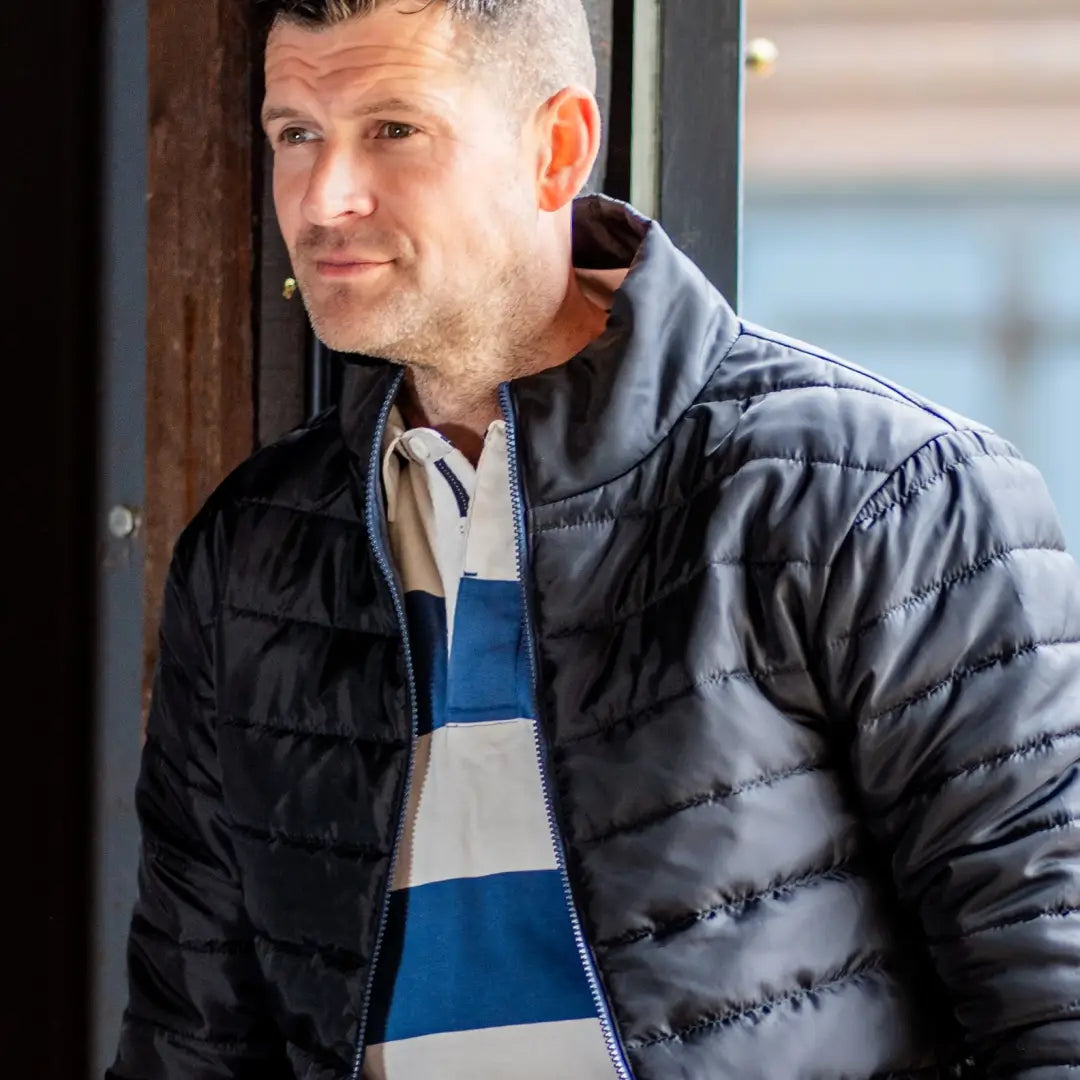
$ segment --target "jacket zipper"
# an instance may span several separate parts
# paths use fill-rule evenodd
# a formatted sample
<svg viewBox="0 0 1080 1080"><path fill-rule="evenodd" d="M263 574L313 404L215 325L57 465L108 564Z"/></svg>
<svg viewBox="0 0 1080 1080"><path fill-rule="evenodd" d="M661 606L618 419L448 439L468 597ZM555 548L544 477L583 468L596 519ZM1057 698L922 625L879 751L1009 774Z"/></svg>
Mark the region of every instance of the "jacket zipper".
<svg viewBox="0 0 1080 1080"><path fill-rule="evenodd" d="M404 827L413 775L418 724L416 683L406 617L401 592L390 560L380 541L378 525L382 444L389 413L402 380L400 373L388 394L380 414L372 448L366 497L366 521L370 542L380 570L391 593L404 651L410 709L410 738L405 786L396 827L391 846L387 877L383 893L377 933L362 1003L353 1064L350 1079L359 1080L364 1057L366 1030L374 981L387 922L400 838Z"/></svg>
<svg viewBox="0 0 1080 1080"><path fill-rule="evenodd" d="M526 528L523 493L517 459L517 439L509 383L502 383L499 388L500 402L506 425L507 446L511 495L514 519L517 571L523 602L523 625L529 657L534 721L534 738L540 766L546 814L578 955L584 969L610 1057L619 1080L634 1080L613 1022L610 1007L600 983L593 955L586 941L570 884L564 847L554 809L546 740L542 732L539 708L537 656L532 626L530 595L527 585Z"/></svg>

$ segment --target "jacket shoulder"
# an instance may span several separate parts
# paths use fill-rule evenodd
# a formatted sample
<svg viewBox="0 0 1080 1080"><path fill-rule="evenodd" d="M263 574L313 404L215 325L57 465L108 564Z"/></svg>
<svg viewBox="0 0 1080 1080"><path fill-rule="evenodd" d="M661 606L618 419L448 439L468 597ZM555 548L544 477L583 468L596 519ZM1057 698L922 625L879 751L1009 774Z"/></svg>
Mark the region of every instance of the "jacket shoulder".
<svg viewBox="0 0 1080 1080"><path fill-rule="evenodd" d="M262 535L269 543L280 528L267 530L264 526L269 516L337 519L349 526L360 526L361 520L350 483L349 453L342 437L337 409L332 408L262 448L232 470L207 499L175 543L170 572L175 579L186 582L203 598L219 594L228 561L239 532L248 539Z"/></svg>
<svg viewBox="0 0 1080 1080"><path fill-rule="evenodd" d="M755 456L766 454L795 461L830 461L874 474L889 474L919 449L937 440L964 442L972 438L997 438L988 428L866 369L807 343L743 321L737 339L717 368L706 393L713 402L735 402L739 408L738 434Z"/></svg>
<svg viewBox="0 0 1080 1080"><path fill-rule="evenodd" d="M328 514L352 512L352 504L349 495L349 455L342 436L337 408L333 407L257 451L232 471L207 501L222 510L248 503L279 504L294 510Z"/></svg>
<svg viewBox="0 0 1080 1080"><path fill-rule="evenodd" d="M707 459L695 466L703 490L739 492L753 509L745 519L746 542L758 558L778 563L794 560L821 567L831 566L850 531L874 513L884 520L884 508L897 504L893 524L910 518L908 492L947 477L967 493L969 505L1011 506L1010 477L1023 475L1028 484L1042 481L1010 444L986 427L854 364L800 341L745 323L733 344L718 363L704 393L687 418L707 414L712 448ZM982 465L1001 461L1002 465L992 477ZM986 519L1001 517L998 509L986 509Z"/></svg>

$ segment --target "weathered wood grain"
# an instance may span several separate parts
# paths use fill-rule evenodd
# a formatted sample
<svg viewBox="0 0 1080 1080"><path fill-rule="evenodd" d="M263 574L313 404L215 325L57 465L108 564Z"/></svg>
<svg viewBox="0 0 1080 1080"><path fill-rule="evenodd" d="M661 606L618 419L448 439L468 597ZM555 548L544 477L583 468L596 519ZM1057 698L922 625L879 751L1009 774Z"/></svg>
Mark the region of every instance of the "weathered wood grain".
<svg viewBox="0 0 1080 1080"><path fill-rule="evenodd" d="M147 692L156 655L159 606L170 553L177 536L221 478L250 453L254 445L252 268L253 264L251 37L246 0L204 0L197 6L167 0L149 0L149 94L147 382L144 656Z"/></svg>

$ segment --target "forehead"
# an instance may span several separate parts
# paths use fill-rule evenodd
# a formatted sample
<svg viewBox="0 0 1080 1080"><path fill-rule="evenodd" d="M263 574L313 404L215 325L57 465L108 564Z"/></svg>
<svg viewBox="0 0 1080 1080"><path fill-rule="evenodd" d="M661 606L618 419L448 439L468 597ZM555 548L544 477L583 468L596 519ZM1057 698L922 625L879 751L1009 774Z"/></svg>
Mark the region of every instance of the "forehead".
<svg viewBox="0 0 1080 1080"><path fill-rule="evenodd" d="M444 4L431 4L419 9L411 4L401 11L395 3L381 5L373 13L316 29L287 22L276 25L269 35L265 57L267 94L293 86L322 94L361 92L371 85L392 81L443 85L464 80L466 66L463 37L446 13Z"/></svg>

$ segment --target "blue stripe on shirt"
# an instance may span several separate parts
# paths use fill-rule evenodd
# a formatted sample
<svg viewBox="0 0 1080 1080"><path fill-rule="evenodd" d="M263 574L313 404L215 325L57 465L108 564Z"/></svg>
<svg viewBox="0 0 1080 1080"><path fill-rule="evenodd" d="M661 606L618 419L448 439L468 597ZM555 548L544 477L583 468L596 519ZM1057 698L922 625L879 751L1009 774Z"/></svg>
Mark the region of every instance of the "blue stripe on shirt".
<svg viewBox="0 0 1080 1080"><path fill-rule="evenodd" d="M445 600L420 590L405 593L407 617L416 671L418 720L418 733L424 735L449 723L455 724L532 718L531 677L523 630L522 603L519 583L470 578L462 578L458 591L453 650L448 672Z"/></svg>
<svg viewBox="0 0 1080 1080"><path fill-rule="evenodd" d="M465 577L459 584L447 699L447 719L453 723L490 721L532 717L531 675L524 633L521 587L517 581L499 581Z"/></svg>
<svg viewBox="0 0 1080 1080"><path fill-rule="evenodd" d="M369 1039L373 1045L438 1033L516 1025L595 1018L595 1006L576 950L559 871L534 871L446 881L400 890L392 894L384 948L372 994Z"/></svg>

